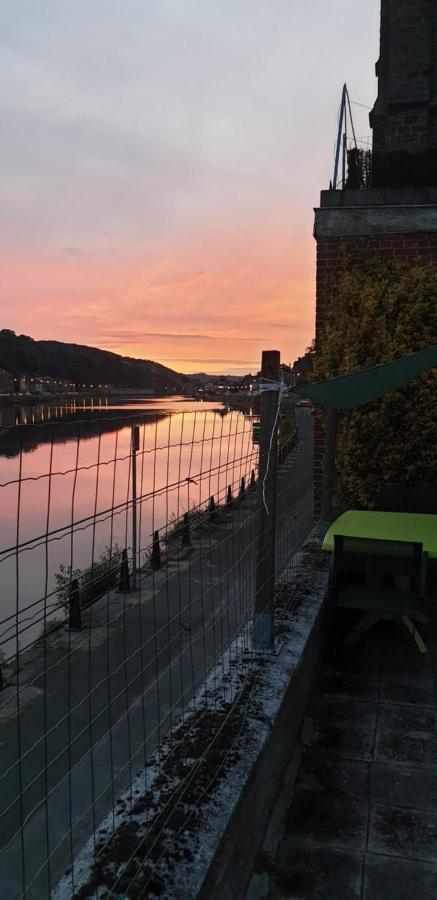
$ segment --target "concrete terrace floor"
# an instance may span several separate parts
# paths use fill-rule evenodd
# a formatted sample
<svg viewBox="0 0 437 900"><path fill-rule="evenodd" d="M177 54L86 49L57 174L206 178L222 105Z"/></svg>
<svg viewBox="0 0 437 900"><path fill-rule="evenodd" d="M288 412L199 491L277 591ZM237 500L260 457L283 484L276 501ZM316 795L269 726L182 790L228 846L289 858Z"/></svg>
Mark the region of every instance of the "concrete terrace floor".
<svg viewBox="0 0 437 900"><path fill-rule="evenodd" d="M421 656L394 625L388 622L375 627L355 648L344 648L344 634L351 621L348 611L335 611L327 657L304 722L301 739L301 759L296 778L284 789L279 799L275 827L280 837L274 860L262 852L247 898L310 900L437 900L437 706L436 702L437 634L437 609L433 613L431 622L420 629L430 652Z"/></svg>

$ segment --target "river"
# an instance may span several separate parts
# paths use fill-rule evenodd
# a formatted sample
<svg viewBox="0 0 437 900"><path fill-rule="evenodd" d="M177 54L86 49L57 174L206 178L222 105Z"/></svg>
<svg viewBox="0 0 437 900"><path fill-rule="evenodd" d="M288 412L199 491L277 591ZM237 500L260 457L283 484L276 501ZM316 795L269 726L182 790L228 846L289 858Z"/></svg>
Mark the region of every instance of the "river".
<svg viewBox="0 0 437 900"><path fill-rule="evenodd" d="M139 565L146 563L152 534L158 528L164 538L167 523L170 527L187 511L205 506L211 496L223 503L229 483L235 494L244 475L247 479L257 463L257 449L253 442L253 413L249 403L245 409L231 409L220 402L198 401L176 396L160 398L125 398L117 404L105 398L0 408L0 616L0 649L7 657L32 643L60 611L55 575L63 565L81 571L94 564L107 547L114 553L132 545L132 516L131 437L133 424L139 425L139 449L137 455L137 516Z"/></svg>

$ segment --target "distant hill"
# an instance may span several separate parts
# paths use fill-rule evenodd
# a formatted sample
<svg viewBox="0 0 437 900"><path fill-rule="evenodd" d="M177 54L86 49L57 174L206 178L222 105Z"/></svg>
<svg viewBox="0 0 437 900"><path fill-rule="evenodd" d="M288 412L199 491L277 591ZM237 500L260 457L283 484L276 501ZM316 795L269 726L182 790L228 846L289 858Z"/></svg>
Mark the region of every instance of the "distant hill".
<svg viewBox="0 0 437 900"><path fill-rule="evenodd" d="M190 381L199 384L203 384L210 383L214 384L222 382L229 384L237 384L241 381L243 376L225 375L216 375L205 373L194 373L187 376Z"/></svg>
<svg viewBox="0 0 437 900"><path fill-rule="evenodd" d="M89 385L108 384L118 387L146 389L158 391L166 388L177 391L190 382L187 377L155 362L127 357L92 347L55 341L36 341L25 335L17 335L12 331L4 329L0 331L0 367L14 374L48 376L71 380L76 383Z"/></svg>

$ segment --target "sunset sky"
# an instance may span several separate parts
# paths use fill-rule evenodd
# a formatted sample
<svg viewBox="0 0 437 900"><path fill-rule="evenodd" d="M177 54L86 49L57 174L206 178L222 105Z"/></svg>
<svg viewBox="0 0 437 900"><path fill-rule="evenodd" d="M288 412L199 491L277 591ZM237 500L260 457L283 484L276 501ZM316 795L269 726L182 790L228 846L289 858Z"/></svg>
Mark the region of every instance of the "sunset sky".
<svg viewBox="0 0 437 900"><path fill-rule="evenodd" d="M332 174L338 107L342 83L347 80L352 101L371 107L377 94L374 64L378 56L380 0L112 0L3 0L0 10L2 56L0 181L1 326L30 336L85 343L129 355L157 360L177 370L242 373L257 370L262 349L278 348L286 362L300 355L313 338L315 285L313 209ZM358 137L370 135L367 109L353 105Z"/></svg>

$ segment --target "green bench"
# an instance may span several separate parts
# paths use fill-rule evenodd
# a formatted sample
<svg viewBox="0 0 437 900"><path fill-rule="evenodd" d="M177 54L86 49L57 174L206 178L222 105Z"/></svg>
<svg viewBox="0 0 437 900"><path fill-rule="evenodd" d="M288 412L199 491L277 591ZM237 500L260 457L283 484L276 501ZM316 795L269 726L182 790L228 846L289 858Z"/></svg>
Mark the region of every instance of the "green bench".
<svg viewBox="0 0 437 900"><path fill-rule="evenodd" d="M395 621L414 643L419 652L426 653L426 647L412 619L422 622L428 621L422 610L425 591L427 556L421 543L334 535L334 548L332 574L332 586L334 590L336 606L367 611L347 635L346 643L350 645L356 643L364 633L381 620Z"/></svg>

